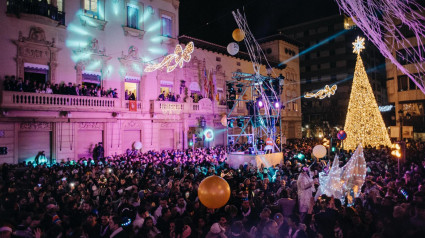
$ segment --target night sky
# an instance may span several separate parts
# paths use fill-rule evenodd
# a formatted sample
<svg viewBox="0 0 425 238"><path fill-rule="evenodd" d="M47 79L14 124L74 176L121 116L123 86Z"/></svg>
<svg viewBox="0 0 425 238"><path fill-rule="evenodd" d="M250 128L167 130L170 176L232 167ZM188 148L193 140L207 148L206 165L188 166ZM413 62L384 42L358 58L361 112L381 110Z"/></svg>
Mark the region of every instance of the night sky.
<svg viewBox="0 0 425 238"><path fill-rule="evenodd" d="M334 0L180 0L180 35L186 35L222 45L226 45L232 41L231 32L238 27L231 13L232 10L244 8L248 19L248 23L252 32L257 39L278 33L277 29L337 14L339 14L338 6Z"/></svg>

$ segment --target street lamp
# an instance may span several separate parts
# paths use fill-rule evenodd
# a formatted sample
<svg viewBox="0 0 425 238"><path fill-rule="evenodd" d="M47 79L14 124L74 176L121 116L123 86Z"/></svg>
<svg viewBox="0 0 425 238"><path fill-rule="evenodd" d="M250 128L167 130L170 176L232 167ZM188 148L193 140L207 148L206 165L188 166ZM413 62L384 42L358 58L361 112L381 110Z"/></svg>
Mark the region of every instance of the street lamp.
<svg viewBox="0 0 425 238"><path fill-rule="evenodd" d="M404 140L403 139L403 136L402 131L404 120L409 120L411 118L411 114L410 113L406 113L406 115L404 115L404 112L401 108L398 112L399 116L400 128L400 141Z"/></svg>

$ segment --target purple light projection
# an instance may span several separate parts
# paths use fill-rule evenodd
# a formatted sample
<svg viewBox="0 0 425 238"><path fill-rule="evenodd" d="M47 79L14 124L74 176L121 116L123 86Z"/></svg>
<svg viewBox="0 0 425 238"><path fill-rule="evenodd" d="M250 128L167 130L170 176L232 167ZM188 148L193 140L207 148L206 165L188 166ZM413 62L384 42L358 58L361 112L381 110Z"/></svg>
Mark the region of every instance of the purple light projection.
<svg viewBox="0 0 425 238"><path fill-rule="evenodd" d="M425 95L425 49L422 40L425 40L425 7L412 0L370 0L366 1L360 0L336 0L341 10L351 17L353 21L375 45L385 57L391 61L401 72L410 78ZM396 55L392 55L393 49L396 49ZM406 67L411 64L413 66Z"/></svg>

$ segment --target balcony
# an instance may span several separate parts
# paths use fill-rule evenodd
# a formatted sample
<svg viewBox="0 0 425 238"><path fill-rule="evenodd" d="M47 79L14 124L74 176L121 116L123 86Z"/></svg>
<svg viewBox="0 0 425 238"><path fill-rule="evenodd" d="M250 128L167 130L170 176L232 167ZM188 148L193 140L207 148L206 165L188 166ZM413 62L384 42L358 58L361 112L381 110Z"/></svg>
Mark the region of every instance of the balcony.
<svg viewBox="0 0 425 238"><path fill-rule="evenodd" d="M7 14L12 14L18 17L23 18L28 18L28 20L33 20L37 21L37 19L33 19L30 15L41 16L47 18L52 25L65 25L65 12L58 11L58 7L47 3L47 1L40 1L18 0L7 0Z"/></svg>
<svg viewBox="0 0 425 238"><path fill-rule="evenodd" d="M111 98L91 97L67 95L53 94L28 93L9 91L2 91L2 99L0 107L4 109L8 108L11 109L32 110L65 111L116 111L121 109L120 99L116 98ZM138 103L138 108L141 107L141 103Z"/></svg>
<svg viewBox="0 0 425 238"><path fill-rule="evenodd" d="M204 115L211 114L217 114L226 113L227 106L219 105L213 103L209 106L208 104L194 103L185 103L166 101L158 101L150 100L150 114L170 114L174 115L187 114L200 114Z"/></svg>

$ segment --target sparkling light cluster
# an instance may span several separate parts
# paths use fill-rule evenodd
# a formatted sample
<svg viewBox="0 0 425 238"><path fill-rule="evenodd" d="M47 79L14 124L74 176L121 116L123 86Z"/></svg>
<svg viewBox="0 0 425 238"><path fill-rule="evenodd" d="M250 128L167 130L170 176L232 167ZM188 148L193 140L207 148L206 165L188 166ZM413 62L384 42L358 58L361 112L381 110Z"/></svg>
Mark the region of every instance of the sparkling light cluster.
<svg viewBox="0 0 425 238"><path fill-rule="evenodd" d="M328 174L324 172L319 173L319 179L320 185L318 191L316 195L316 200L319 195L325 194L330 197L332 196L338 199L344 200L344 197L347 197L350 204L360 194L360 190L365 180L366 172L366 163L364 157L363 148L361 144L360 144L350 159L344 167L340 168L338 156L335 156L332 166Z"/></svg>
<svg viewBox="0 0 425 238"><path fill-rule="evenodd" d="M194 44L193 42L189 42L186 46L184 51L180 45L176 45L175 49L173 54L169 54L160 62L161 63L148 65L144 70L144 72L152 72L156 70L161 69L165 67L167 68L167 73L171 72L176 68L178 67L182 68L184 62L189 62L191 59L191 53L193 53L194 49Z"/></svg>
<svg viewBox="0 0 425 238"><path fill-rule="evenodd" d="M330 85L327 85L322 89L316 92L317 93L312 93L308 92L305 94L305 98L316 98L323 99L327 97L329 97L335 94L336 89L337 91L337 86L336 84L331 87L328 86Z"/></svg>
<svg viewBox="0 0 425 238"><path fill-rule="evenodd" d="M348 109L344 129L347 134L347 138L344 142L344 149L348 150L352 150L356 149L357 145L361 143L365 146L377 147L381 145L387 146L391 146L391 144L389 136L383 120L377 104L362 61L360 54L357 54L357 59Z"/></svg>

